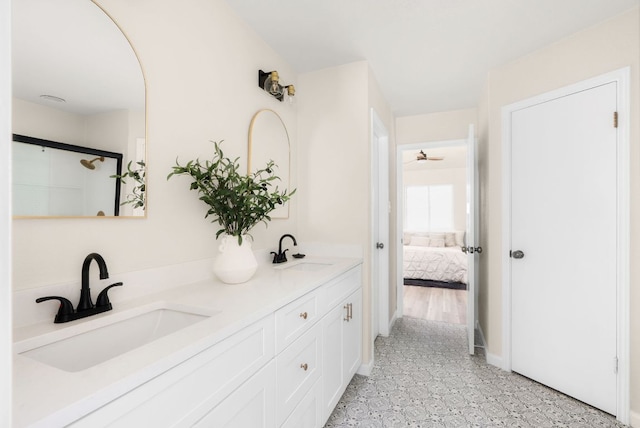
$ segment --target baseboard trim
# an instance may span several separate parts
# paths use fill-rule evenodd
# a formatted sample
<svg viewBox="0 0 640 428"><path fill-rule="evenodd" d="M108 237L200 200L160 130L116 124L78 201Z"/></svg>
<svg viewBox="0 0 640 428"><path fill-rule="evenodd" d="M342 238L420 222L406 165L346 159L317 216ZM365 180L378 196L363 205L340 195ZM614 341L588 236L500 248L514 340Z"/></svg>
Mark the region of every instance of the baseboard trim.
<svg viewBox="0 0 640 428"><path fill-rule="evenodd" d="M478 331L480 340L483 348L485 349L485 355L487 364L492 365L504 370L503 361L502 357L488 352L486 344L486 340L481 326L479 322L476 322L476 327Z"/></svg>
<svg viewBox="0 0 640 428"><path fill-rule="evenodd" d="M640 413L632 411L630 411L630 418L629 423L631 427L636 428L640 428Z"/></svg>
<svg viewBox="0 0 640 428"><path fill-rule="evenodd" d="M371 362L361 364L358 369L356 373L360 375L367 376L367 378L371 374L374 364L373 360L369 361Z"/></svg>
<svg viewBox="0 0 640 428"><path fill-rule="evenodd" d="M480 324L479 321L476 321L476 323L475 328L478 330L480 342L482 342L480 344L486 351L486 342L484 334Z"/></svg>
<svg viewBox="0 0 640 428"><path fill-rule="evenodd" d="M392 330L394 325L397 320L397 311L394 311L394 312L391 319L389 323L389 329L388 327L389 335Z"/></svg>
<svg viewBox="0 0 640 428"><path fill-rule="evenodd" d="M504 370L503 361L501 357L487 352L485 347L486 363L492 365Z"/></svg>

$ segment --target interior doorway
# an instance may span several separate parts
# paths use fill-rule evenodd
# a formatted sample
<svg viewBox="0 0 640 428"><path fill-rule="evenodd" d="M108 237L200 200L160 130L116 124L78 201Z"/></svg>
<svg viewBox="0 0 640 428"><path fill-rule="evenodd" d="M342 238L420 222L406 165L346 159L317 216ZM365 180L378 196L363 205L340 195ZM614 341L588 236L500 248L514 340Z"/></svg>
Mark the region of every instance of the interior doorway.
<svg viewBox="0 0 640 428"><path fill-rule="evenodd" d="M475 139L471 125L467 139L435 142L398 146L397 204L398 208L397 234L401 237L397 253L398 315L462 324L468 327L469 353L474 353L475 310L476 304L475 281L476 239L475 234L477 219L475 207L476 188Z"/></svg>

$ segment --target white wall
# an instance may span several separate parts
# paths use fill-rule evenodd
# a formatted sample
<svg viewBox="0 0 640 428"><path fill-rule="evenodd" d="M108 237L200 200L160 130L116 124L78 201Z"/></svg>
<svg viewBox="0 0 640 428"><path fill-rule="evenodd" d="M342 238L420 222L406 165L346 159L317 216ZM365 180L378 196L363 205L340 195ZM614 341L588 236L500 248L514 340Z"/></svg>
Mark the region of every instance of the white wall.
<svg viewBox="0 0 640 428"><path fill-rule="evenodd" d="M300 99L298 105L299 140L306 142L299 147L300 174L299 179L299 200L301 208L299 224L301 236L308 240L361 245L368 232L368 219L366 215L369 198L369 169L367 91L367 63L359 62L315 72L302 74L299 78ZM326 81L332 82L332 90L326 91Z"/></svg>
<svg viewBox="0 0 640 428"><path fill-rule="evenodd" d="M288 127L295 152L297 127L295 110L271 97L257 86L258 69L278 69L284 82L297 84L297 77L289 65L278 56L221 0L194 0L187 2L159 2L152 0L99 0L100 4L112 15L131 41L141 62L147 86L148 209L146 219L74 219L18 220L13 222L13 289L35 288L41 285L79 281L81 264L87 253L97 251L105 257L113 277L119 273L213 257L216 253L215 226L205 219L206 208L188 188L188 178L182 177L166 178L177 157L183 162L196 157L206 157L212 154L211 140L225 140L223 147L230 157L240 156L242 164L246 162L248 126L254 113L262 108L271 108L278 112ZM297 233L297 196L293 198L290 219L274 220L267 227L260 225L254 229L255 248L274 248L283 233Z"/></svg>
<svg viewBox="0 0 640 428"><path fill-rule="evenodd" d="M367 106L367 80L368 66L366 62L358 62L300 75L298 89L300 96L298 107L299 141L305 141L299 148L299 222L300 238L305 241L352 245L361 248L364 256L363 275L363 338L370 337L370 302L369 249L369 211L370 189L369 175L370 155L368 136L369 113ZM368 342L363 340L363 361L368 362L372 351ZM327 91L326 82L332 82L333 90Z"/></svg>
<svg viewBox="0 0 640 428"><path fill-rule="evenodd" d="M396 136L398 145L450 140L466 139L468 135L468 129L470 124L477 124L477 108L469 108L458 110L401 117L396 118Z"/></svg>
<svg viewBox="0 0 640 428"><path fill-rule="evenodd" d="M392 126L392 115L381 94L366 62L362 61L300 75L297 87L300 98L298 105L298 140L305 142L299 146L299 223L300 237L307 241L352 245L361 248L364 260L363 269L363 363L369 363L373 350L367 338L371 338L371 282L370 275L371 239L370 235L371 215L371 186L370 175L371 153L370 130L370 108L374 107L388 127ZM329 80L333 86L331 91L326 91L326 84Z"/></svg>
<svg viewBox="0 0 640 428"><path fill-rule="evenodd" d="M84 117L80 115L63 111L38 104L33 103L17 98L13 98L12 103L12 132L18 134L81 146L86 146L86 122Z"/></svg>
<svg viewBox="0 0 640 428"><path fill-rule="evenodd" d="M502 234L501 202L502 198L501 108L505 105L627 66L631 66L631 145L631 302L631 409L635 418L635 427L640 425L640 265L632 261L640 258L640 190L640 149L638 145L640 121L640 17L639 8L635 9L562 40L513 62L492 70L489 75L487 87L480 110L482 119L480 131L481 205L481 233L487 238L483 243L484 252L481 261L482 280L479 305L481 325L487 341L488 355L499 360L502 354L502 276L501 253L509 250L501 247Z"/></svg>

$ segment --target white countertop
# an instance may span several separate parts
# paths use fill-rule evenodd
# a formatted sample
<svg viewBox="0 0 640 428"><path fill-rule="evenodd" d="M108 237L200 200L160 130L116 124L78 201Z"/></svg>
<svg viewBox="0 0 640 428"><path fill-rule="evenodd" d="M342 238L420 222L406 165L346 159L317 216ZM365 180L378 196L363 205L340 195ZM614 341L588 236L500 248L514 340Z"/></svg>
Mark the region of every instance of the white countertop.
<svg viewBox="0 0 640 428"><path fill-rule="evenodd" d="M328 258L308 257L303 260L288 262L282 265L261 265L253 278L244 284L224 284L213 279L179 286L126 301L115 303L112 311L64 324L54 324L53 320L14 329L13 394L13 412L14 426L63 426L96 409L258 320L361 263L361 258ZM60 338L92 329L105 322L107 317L126 317L132 313L141 312L147 307L164 303L199 308L204 311L221 312L216 315L114 358L79 372L67 372L18 354L40 342L45 334L50 339L52 334ZM313 271L284 268L297 263L328 263L325 268Z"/></svg>

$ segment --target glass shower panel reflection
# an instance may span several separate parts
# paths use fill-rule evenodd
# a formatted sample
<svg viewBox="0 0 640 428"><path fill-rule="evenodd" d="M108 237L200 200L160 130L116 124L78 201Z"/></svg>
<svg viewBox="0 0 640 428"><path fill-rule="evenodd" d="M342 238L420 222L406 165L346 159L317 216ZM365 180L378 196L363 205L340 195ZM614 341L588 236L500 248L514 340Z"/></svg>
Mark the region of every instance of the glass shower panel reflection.
<svg viewBox="0 0 640 428"><path fill-rule="evenodd" d="M13 141L13 210L15 216L95 216L100 215L111 216L115 215L116 181L112 176L118 174L117 159L105 157L89 162L96 158L92 155ZM82 164L82 160L94 167L91 169Z"/></svg>

